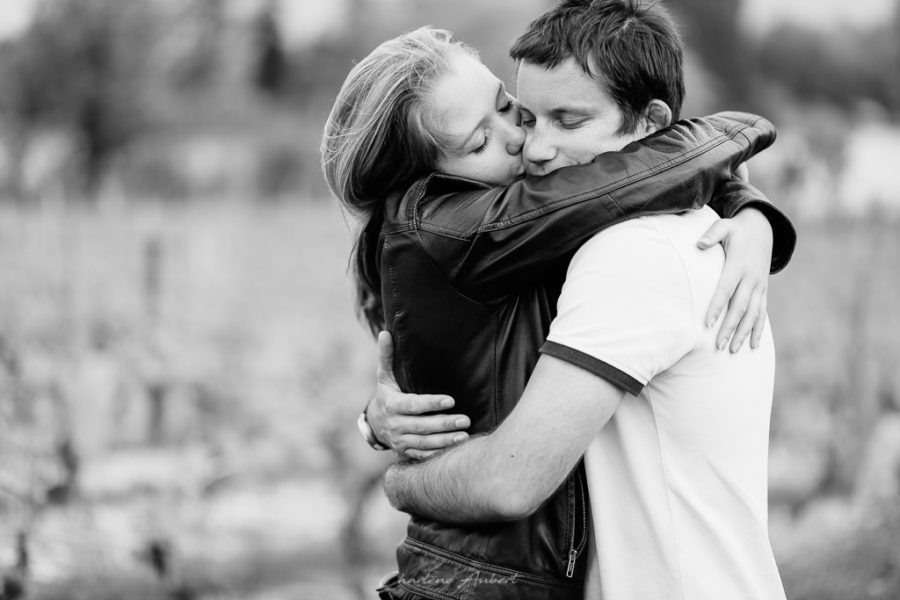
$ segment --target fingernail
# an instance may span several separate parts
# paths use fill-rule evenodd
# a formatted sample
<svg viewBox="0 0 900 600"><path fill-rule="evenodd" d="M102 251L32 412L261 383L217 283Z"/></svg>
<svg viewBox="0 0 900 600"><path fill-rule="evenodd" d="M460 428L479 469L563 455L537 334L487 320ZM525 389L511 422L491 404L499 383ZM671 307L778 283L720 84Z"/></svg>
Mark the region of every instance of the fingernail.
<svg viewBox="0 0 900 600"><path fill-rule="evenodd" d="M711 317L707 320L706 325L707 326L705 327L710 328L714 325L716 319L714 318L716 317Z"/></svg>
<svg viewBox="0 0 900 600"><path fill-rule="evenodd" d="M726 342L725 340L718 340L716 344L716 348L719 350L720 350L724 349Z"/></svg>
<svg viewBox="0 0 900 600"><path fill-rule="evenodd" d="M449 408L453 406L453 400L450 398L443 398L440 402L440 407L443 408Z"/></svg>
<svg viewBox="0 0 900 600"><path fill-rule="evenodd" d="M706 245L709 245L710 241L708 238L701 238L698 242L698 246L702 247Z"/></svg>
<svg viewBox="0 0 900 600"><path fill-rule="evenodd" d="M738 352L740 349L742 345L742 343L735 344L737 345L732 346L731 351L733 354Z"/></svg>
<svg viewBox="0 0 900 600"><path fill-rule="evenodd" d="M460 434L453 437L452 440L453 443L459 443L465 440L467 436L464 434Z"/></svg>
<svg viewBox="0 0 900 600"><path fill-rule="evenodd" d="M460 428L464 428L467 424L467 420L464 418L457 418L454 423L455 427Z"/></svg>

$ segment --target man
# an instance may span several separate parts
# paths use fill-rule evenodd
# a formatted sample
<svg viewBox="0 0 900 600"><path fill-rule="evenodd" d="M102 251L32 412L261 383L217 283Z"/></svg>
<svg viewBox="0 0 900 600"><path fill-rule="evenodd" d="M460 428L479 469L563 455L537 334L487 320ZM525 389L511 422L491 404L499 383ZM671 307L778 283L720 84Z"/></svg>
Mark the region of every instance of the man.
<svg viewBox="0 0 900 600"><path fill-rule="evenodd" d="M423 463L392 466L386 476L386 489L393 504L402 510L440 521L463 523L522 519L535 511L561 485L585 453L594 529L589 554L586 598L778 598L784 596L766 533L766 457L774 361L771 335L765 327L753 328L754 351L732 347L733 353L720 352L704 311L713 295L722 264L722 253L700 253L694 242L712 222L709 212L695 211L686 215L649 217L617 225L591 239L573 258L543 354L517 407L493 434L475 438ZM527 135L524 152L530 174L544 174L623 146L668 125L681 109L681 48L671 22L658 5L648 9L623 0L601 0L594 2L565 2L536 20L511 50L519 64L518 89Z"/></svg>
<svg viewBox="0 0 900 600"><path fill-rule="evenodd" d="M381 268L392 276L382 279L387 324L398 342L395 366L401 386L410 391L439 391L456 397L460 410L471 418L472 434L493 430L513 410L537 361L539 347L546 337L570 256L590 235L602 228L568 219L565 230L559 228L561 212L577 208L586 221L619 222L624 207L645 206L659 212L675 198L685 210L711 188L711 167L731 155L727 168L735 168L744 158L734 155L733 148L753 139L771 141L772 129L763 120L744 115L717 132L709 130L710 120L684 122L630 146L624 153L605 154L592 161L592 168L565 169L544 178L530 178L515 184L513 195L470 181L434 175L415 187L389 215L400 215L400 221L386 222L380 233L392 256ZM499 523L492 512L453 525L442 515L412 514L406 539L397 551L400 576L381 591L385 598L568 600L581 597L587 564L587 509L583 469L579 468L528 518ZM728 183L718 212L757 224L747 225L759 243L759 265L767 264L771 253L773 272L785 265L795 242L790 223L752 189L734 192ZM676 46L670 54L678 60L676 68L646 74L638 63L618 74L652 90L669 73L681 74L677 35L661 42ZM619 36L625 46L607 45L606 51L621 55L655 55L637 43L655 36ZM585 189L584 171L604 181L589 205L571 190ZM606 3L639 22L652 14L629 3ZM499 215L478 208L499 199L519 207ZM587 39L604 39L596 27L585 21ZM368 406L373 424L378 432L377 403ZM722 327L727 339L740 318ZM766 213L768 223L754 210L740 210L750 206ZM538 233L544 242L525 246ZM742 329L755 322L755 317L741 321ZM758 267L749 270L758 275L766 270Z"/></svg>

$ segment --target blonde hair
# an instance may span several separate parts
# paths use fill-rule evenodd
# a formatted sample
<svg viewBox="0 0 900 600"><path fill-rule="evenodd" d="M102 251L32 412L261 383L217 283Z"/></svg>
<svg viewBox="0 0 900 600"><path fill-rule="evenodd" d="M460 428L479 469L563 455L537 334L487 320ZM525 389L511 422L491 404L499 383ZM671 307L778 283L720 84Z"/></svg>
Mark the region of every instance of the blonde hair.
<svg viewBox="0 0 900 600"><path fill-rule="evenodd" d="M383 203L389 193L406 189L416 180L432 171L445 143L435 126L435 115L430 114L427 99L437 80L450 70L450 59L459 52L477 56L471 48L451 39L452 34L445 30L423 27L382 43L352 69L341 87L326 123L321 146L322 169L327 184L346 210L366 224L355 243L353 269L357 282L359 312L374 333L385 326L380 295L380 279L375 261L375 248L382 218Z"/></svg>

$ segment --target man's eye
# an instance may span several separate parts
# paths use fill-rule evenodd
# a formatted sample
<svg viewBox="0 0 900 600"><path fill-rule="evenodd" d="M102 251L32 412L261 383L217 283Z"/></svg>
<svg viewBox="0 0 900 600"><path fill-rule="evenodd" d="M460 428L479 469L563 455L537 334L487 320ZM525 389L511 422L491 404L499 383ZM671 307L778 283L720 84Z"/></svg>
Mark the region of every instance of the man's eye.
<svg viewBox="0 0 900 600"><path fill-rule="evenodd" d="M535 119L532 117L528 117L523 115L521 121L521 126L524 127L529 127L527 128L533 127L535 123Z"/></svg>
<svg viewBox="0 0 900 600"><path fill-rule="evenodd" d="M585 121L583 118L578 120L562 120L559 122L560 126L564 129L576 129L583 125Z"/></svg>
<svg viewBox="0 0 900 600"><path fill-rule="evenodd" d="M513 109L514 105L511 101L499 109L499 112L504 114L509 112Z"/></svg>

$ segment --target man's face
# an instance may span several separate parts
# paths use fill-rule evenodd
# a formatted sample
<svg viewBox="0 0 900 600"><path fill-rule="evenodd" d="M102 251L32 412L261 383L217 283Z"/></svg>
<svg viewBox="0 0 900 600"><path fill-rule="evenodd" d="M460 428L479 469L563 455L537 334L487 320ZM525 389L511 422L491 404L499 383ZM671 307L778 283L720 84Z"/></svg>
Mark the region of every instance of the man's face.
<svg viewBox="0 0 900 600"><path fill-rule="evenodd" d="M600 81L587 75L571 56L554 68L548 69L526 62L520 63L517 76L517 92L522 114L522 124L526 131L523 155L528 175L545 175L561 167L587 163L600 153L619 150L629 143L644 136L636 132L620 136L617 132L624 118L622 112Z"/></svg>

